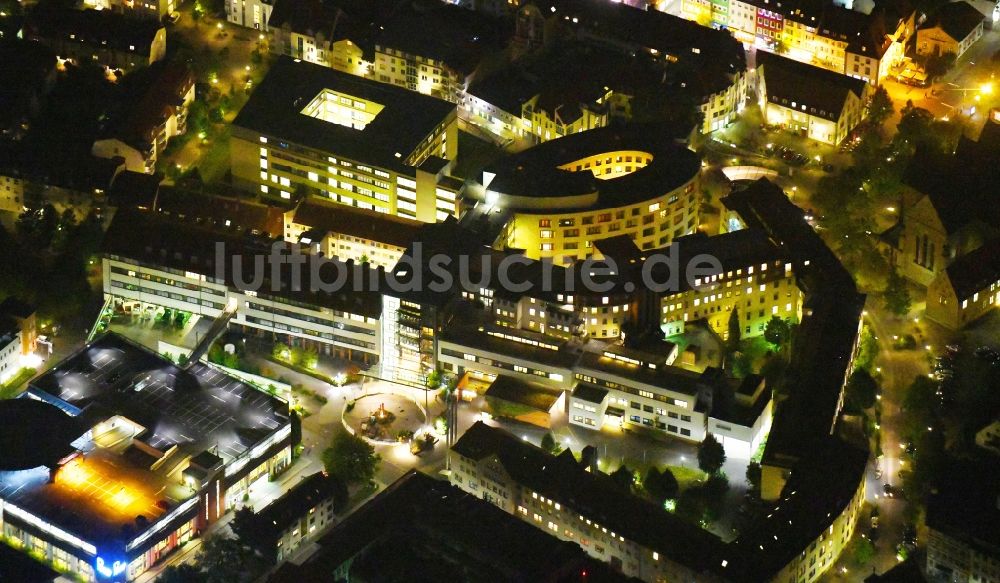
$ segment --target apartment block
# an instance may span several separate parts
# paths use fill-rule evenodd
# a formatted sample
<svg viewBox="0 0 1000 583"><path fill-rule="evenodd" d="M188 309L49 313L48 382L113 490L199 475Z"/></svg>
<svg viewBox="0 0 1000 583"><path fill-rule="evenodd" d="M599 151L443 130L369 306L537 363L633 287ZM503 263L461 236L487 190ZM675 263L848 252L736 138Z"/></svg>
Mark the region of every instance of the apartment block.
<svg viewBox="0 0 1000 583"><path fill-rule="evenodd" d="M126 72L149 65L164 58L166 51L166 30L157 20L147 20L109 11L92 9L80 10L43 7L37 7L28 13L23 30L24 38L40 41L54 51L60 59L78 62L93 62L109 69Z"/></svg>
<svg viewBox="0 0 1000 583"><path fill-rule="evenodd" d="M126 94L104 123L92 148L92 155L103 158L124 157L126 169L135 172L154 173L158 159L171 139L185 133L188 109L195 97L195 79L193 73L186 64L177 62L158 62L143 70L137 71L122 81Z"/></svg>
<svg viewBox="0 0 1000 583"><path fill-rule="evenodd" d="M254 509L253 533L249 542L267 558L279 563L286 561L318 538L337 522L337 514L347 501L347 487L337 479L322 472L318 472L303 478L280 497L262 508Z"/></svg>

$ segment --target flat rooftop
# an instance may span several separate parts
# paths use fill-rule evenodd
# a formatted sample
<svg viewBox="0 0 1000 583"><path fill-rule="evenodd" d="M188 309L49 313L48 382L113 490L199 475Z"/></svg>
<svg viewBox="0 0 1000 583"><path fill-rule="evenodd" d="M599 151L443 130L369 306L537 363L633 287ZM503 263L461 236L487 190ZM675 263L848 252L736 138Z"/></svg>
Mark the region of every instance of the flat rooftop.
<svg viewBox="0 0 1000 583"><path fill-rule="evenodd" d="M44 400L78 418L93 434L81 434L72 444L82 455L59 467L51 484L47 467L0 474L0 498L94 544L117 541L142 532L146 526L195 495L195 490L181 481L189 459L211 449L227 464L260 443L289 423L288 404L199 362L187 371L118 335L109 333L83 348L31 383L26 397Z"/></svg>
<svg viewBox="0 0 1000 583"><path fill-rule="evenodd" d="M286 141L322 152L388 168L400 168L428 135L457 110L454 104L391 85L369 80L321 66L282 56L274 64L234 121L234 126L252 131L277 140ZM337 116L336 121L325 121L327 113ZM342 124L348 120L356 125L352 127Z"/></svg>

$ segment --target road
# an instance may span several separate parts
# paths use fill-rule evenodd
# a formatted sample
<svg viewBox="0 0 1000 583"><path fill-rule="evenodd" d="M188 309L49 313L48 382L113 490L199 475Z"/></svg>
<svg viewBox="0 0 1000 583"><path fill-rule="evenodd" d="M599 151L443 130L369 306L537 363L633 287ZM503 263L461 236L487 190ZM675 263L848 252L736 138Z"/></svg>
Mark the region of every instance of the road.
<svg viewBox="0 0 1000 583"><path fill-rule="evenodd" d="M997 64L991 59L1000 48L1000 30L986 30L982 38L967 51L956 63L955 67L930 87L920 88L902 84L889 79L883 83L895 105L895 112L886 125L894 132L900 118L900 112L909 100L917 106L928 110L937 118L953 118L957 116L971 116L971 123L978 128L986 121L984 115L993 107L1000 105L1000 80L996 80ZM981 90L988 85L988 91Z"/></svg>

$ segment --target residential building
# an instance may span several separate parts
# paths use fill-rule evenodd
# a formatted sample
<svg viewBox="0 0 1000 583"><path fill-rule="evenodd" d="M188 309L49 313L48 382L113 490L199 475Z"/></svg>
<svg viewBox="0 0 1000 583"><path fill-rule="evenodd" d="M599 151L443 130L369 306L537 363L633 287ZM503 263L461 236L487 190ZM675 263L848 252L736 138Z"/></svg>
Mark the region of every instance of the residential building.
<svg viewBox="0 0 1000 583"><path fill-rule="evenodd" d="M254 485L271 480L291 464L291 422L287 403L230 377L201 362L182 369L153 352L114 334L106 334L75 352L51 371L32 381L23 397L0 402L0 439L6 451L0 465L0 526L5 544L38 557L66 575L87 582L133 580L183 544L196 537L245 497ZM22 438L33 427L45 427L30 440Z"/></svg>
<svg viewBox="0 0 1000 583"><path fill-rule="evenodd" d="M418 239L421 226L425 224L415 220L319 201L302 200L298 206L284 214L284 241L306 245L312 252L343 261L365 262L375 266L388 269L394 266L412 242Z"/></svg>
<svg viewBox="0 0 1000 583"><path fill-rule="evenodd" d="M943 4L917 30L916 50L918 55L937 56L952 54L957 58L962 56L983 35L985 16L976 8L964 1Z"/></svg>
<svg viewBox="0 0 1000 583"><path fill-rule="evenodd" d="M262 508L255 510L250 539L253 546L267 558L279 563L287 560L321 536L337 522L337 514L347 502L347 486L337 479L322 472L318 472L303 478L278 498Z"/></svg>
<svg viewBox="0 0 1000 583"><path fill-rule="evenodd" d="M795 271L785 252L769 238L763 230L743 229L710 237L698 232L678 238L671 245L646 252L639 250L633 242L622 236L595 242L603 256L613 258L617 265L632 265L650 257L676 258L676 266L687 266L695 263L698 257L714 257L719 263L722 270L692 279L677 277L667 289L657 295L654 307L659 327L668 336L682 334L691 322L702 322L722 339L728 339L730 322L734 312L744 338L762 335L769 319L775 316L790 321L801 321L804 295L798 284ZM673 273L655 269L655 281L669 281ZM629 273L634 289L641 289L641 273Z"/></svg>
<svg viewBox="0 0 1000 583"><path fill-rule="evenodd" d="M24 38L41 42L55 52L59 59L77 62L93 62L113 71L128 71L149 65L164 58L166 51L166 30L158 21L138 19L106 10L81 10L44 7L36 7L28 13L23 30Z"/></svg>
<svg viewBox="0 0 1000 583"><path fill-rule="evenodd" d="M177 10L181 4L176 0L83 0L83 6L88 9L106 10L124 14L130 17L156 21L160 21Z"/></svg>
<svg viewBox="0 0 1000 583"><path fill-rule="evenodd" d="M443 581L456 581L465 578L502 583L529 581L541 583L624 583L625 577L585 554L575 544L558 540L520 521L478 497L412 469L348 516L331 531L317 541L317 550L299 563L287 563L267 578L268 583L292 583L339 580L364 581L411 580L416 572Z"/></svg>
<svg viewBox="0 0 1000 583"><path fill-rule="evenodd" d="M687 19L728 29L736 39L759 50L783 55L794 60L858 78L876 85L889 74L891 69L902 63L906 47L915 33L915 17L913 9L900 2L882 3L867 14L827 0L714 0L683 0L680 15Z"/></svg>
<svg viewBox="0 0 1000 583"><path fill-rule="evenodd" d="M345 205L428 222L439 221L459 213L455 181L445 180L450 162L457 154L457 116L454 104L306 62L280 56L232 124L231 168L235 183L275 200L315 197Z"/></svg>
<svg viewBox="0 0 1000 583"><path fill-rule="evenodd" d="M1000 578L1000 539L996 527L1000 514L1000 480L994 457L974 461L952 462L935 475L936 481L935 488L927 503L927 541L926 568L929 580L943 580L966 583L994 581Z"/></svg>
<svg viewBox="0 0 1000 583"><path fill-rule="evenodd" d="M236 308L231 323L248 333L265 335L270 340L278 339L300 346L312 347L321 353L372 365L379 358L381 295L364 289L354 292L354 278L368 282L370 270L365 265L344 274L344 288L328 291L325 282L310 286L311 277L319 277L322 282L337 281L329 271L323 270L314 276L308 268L302 270L301 290L289 286L291 275L287 270L274 274L270 268L256 272L253 264L265 261L265 255L277 252L288 253L289 247L280 236L272 236L259 226L234 219L221 219L228 213L222 208L216 218L209 220L190 214L168 216L164 213L119 208L109 227L103 243L104 292L116 308L133 307L170 308L212 318L220 316L227 307ZM330 264L327 269L340 269L336 264Z"/></svg>
<svg viewBox="0 0 1000 583"><path fill-rule="evenodd" d="M414 1L400 3L380 26L374 38L374 58L370 72L370 79L404 88L459 104L471 80L475 78L480 70L494 62L503 63L508 34L506 22L483 12L473 11L445 2L425 2Z"/></svg>
<svg viewBox="0 0 1000 583"><path fill-rule="evenodd" d="M1000 303L1000 244L1000 239L992 239L976 249L958 258L937 274L927 287L926 317L952 330L956 330L971 323L992 310Z"/></svg>
<svg viewBox="0 0 1000 583"><path fill-rule="evenodd" d="M187 131L187 111L195 96L194 75L187 65L179 62L158 62L143 70L137 71L123 79L124 96L118 110L112 112L102 127L92 149L93 155L104 158L124 157L126 170L153 174L158 159L171 139Z"/></svg>
<svg viewBox="0 0 1000 583"><path fill-rule="evenodd" d="M733 580L782 582L793 581L812 583L823 579L846 549L850 548L861 518L868 515L863 511L866 498L867 449L847 443L841 438L824 435L821 440L810 445L810 458L799 461L774 507L767 510L768 519L756 522L743 532L730 546L731 559L724 561L724 570Z"/></svg>
<svg viewBox="0 0 1000 583"><path fill-rule="evenodd" d="M651 503L621 489L608 476L585 469L571 454L555 456L505 431L479 421L463 434L448 453L451 484L490 503L555 538L576 543L592 558L606 562L626 576L645 581L711 579L716 557L724 551L724 544L712 534Z"/></svg>
<svg viewBox="0 0 1000 583"><path fill-rule="evenodd" d="M817 141L832 145L839 145L864 118L870 87L865 81L767 53L761 53L757 60L757 93L760 107L767 125L779 126Z"/></svg>
<svg viewBox="0 0 1000 583"><path fill-rule="evenodd" d="M311 0L275 0L272 7L268 5L260 10L268 14L265 28L272 33L272 49L288 56L362 77L369 77L372 65L372 57L370 45L373 23L359 15L351 15L343 9L340 3ZM255 17L258 7L254 5Z"/></svg>
<svg viewBox="0 0 1000 583"><path fill-rule="evenodd" d="M26 180L20 176L20 173L14 172L5 172L0 175L0 210L12 213L20 214L26 208L25 191Z"/></svg>
<svg viewBox="0 0 1000 583"><path fill-rule="evenodd" d="M37 346L37 325L34 308L12 296L0 303L0 385L4 384L26 368L37 366L39 360L35 353Z"/></svg>
<svg viewBox="0 0 1000 583"><path fill-rule="evenodd" d="M529 48L543 48L575 38L587 43L620 51L632 58L652 60L673 79L672 93L694 101L705 116L700 132L709 133L729 124L744 106L748 88L748 78L745 52L742 44L726 30L718 30L659 11L641 9L624 2L594 2L590 0L534 0L523 5L518 16L518 34L513 44Z"/></svg>
<svg viewBox="0 0 1000 583"><path fill-rule="evenodd" d="M225 9L227 21L235 25L267 32L269 28L269 21L275 4L274 0L226 0Z"/></svg>
<svg viewBox="0 0 1000 583"><path fill-rule="evenodd" d="M645 251L696 231L698 224L700 162L696 153L673 142L662 127L599 128L548 142L508 156L484 167L482 177L467 182L467 196L511 214L497 245L511 249L520 249L531 259L550 258L559 263L570 263L593 255L593 241L608 236L627 234Z"/></svg>
<svg viewBox="0 0 1000 583"><path fill-rule="evenodd" d="M851 275L805 219L803 211L792 203L780 189L765 179L760 179L744 190L733 192L722 201L732 215L722 221L731 228L761 229L785 249L794 272L803 289L808 290L796 336L796 346L789 365L799 379L809 379L810 391L797 393L783 403L782 414L775 419L762 460L762 499L774 500L787 495L789 477L808 460L816 459L815 449L824 446L836 429L845 387L858 346L865 296L859 293Z"/></svg>

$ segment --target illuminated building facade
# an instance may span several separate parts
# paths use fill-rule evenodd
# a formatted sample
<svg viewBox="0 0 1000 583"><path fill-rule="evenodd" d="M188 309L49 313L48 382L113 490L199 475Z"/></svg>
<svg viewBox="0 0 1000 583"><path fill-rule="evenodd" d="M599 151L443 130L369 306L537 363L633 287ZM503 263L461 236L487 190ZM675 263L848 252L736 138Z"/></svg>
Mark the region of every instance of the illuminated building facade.
<svg viewBox="0 0 1000 583"><path fill-rule="evenodd" d="M59 571L89 582L132 581L178 546L195 537L249 494L253 486L276 476L291 463L291 424L287 403L229 377L201 362L181 370L164 358L111 333L87 345L46 374L32 381L24 396L0 405L7 432L15 431L27 422L45 424L48 433L31 440L31 451L7 450L0 475L0 525L5 543L35 556Z"/></svg>
<svg viewBox="0 0 1000 583"><path fill-rule="evenodd" d="M724 5L706 0L682 0L681 16L707 25L724 26L738 41L756 48L857 78L876 85L889 74L892 68L902 63L906 46L916 32L914 12L891 6L877 8L869 15L823 0L729 0Z"/></svg>
<svg viewBox="0 0 1000 583"><path fill-rule="evenodd" d="M337 203L432 223L458 214L457 192L452 181L446 180L449 167L457 152L457 116L454 104L286 57L280 57L234 121L231 166L235 182L271 199L282 200L316 197Z"/></svg>
<svg viewBox="0 0 1000 583"><path fill-rule="evenodd" d="M985 16L968 2L961 1L944 5L934 12L929 19L922 24L917 32L916 50L918 55L944 55L949 53L959 58L977 41L983 36Z"/></svg>
<svg viewBox="0 0 1000 583"><path fill-rule="evenodd" d="M260 280L260 290L246 287L257 277L250 271L253 257L270 253L272 244L287 245L281 238L258 237L248 243L246 231L235 228L208 228L202 224L192 224L146 212L120 210L106 233L103 250L104 294L118 310L169 308L211 318L219 317L229 307L236 308L230 324L240 326L246 332L278 337L296 345L314 347L319 353L370 363L375 361L379 352L381 301L379 294L365 292L342 294L308 291L308 281L303 280L304 291L299 292L282 287L272 288L269 277ZM217 255L219 243L225 244L225 254ZM223 261L226 265L216 266L215 260Z"/></svg>
<svg viewBox="0 0 1000 583"><path fill-rule="evenodd" d="M471 427L448 452L452 485L481 498L556 538L575 542L591 557L608 563L625 575L644 581L677 581L713 580L711 560L725 545L715 536L647 501L621 490L607 476L587 470L570 455L554 456L500 429L493 428L480 421ZM685 541L673 546L672 541Z"/></svg>
<svg viewBox="0 0 1000 583"><path fill-rule="evenodd" d="M763 53L758 57L757 78L759 104L767 124L779 126L817 141L832 145L839 145L864 118L866 106L872 87L862 80L772 54Z"/></svg>
<svg viewBox="0 0 1000 583"><path fill-rule="evenodd" d="M268 22L275 4L274 0L225 0L225 9L227 21L235 25L262 31L269 31Z"/></svg>
<svg viewBox="0 0 1000 583"><path fill-rule="evenodd" d="M411 242L417 239L421 226L425 224L414 220L318 201L306 201L284 214L284 237L287 242L300 244L314 253L321 254L325 257L368 264L388 269L394 266Z"/></svg>
<svg viewBox="0 0 1000 583"><path fill-rule="evenodd" d="M539 145L491 164L484 169L481 178L467 183L467 195L490 207L496 207L511 215L498 242L503 248L522 249L527 257L534 259L547 258L566 264L594 255L593 241L610 236L629 235L644 251L665 245L676 238L694 232L698 225L700 160L694 152L670 142L654 129L629 128L625 130L603 128L569 136Z"/></svg>
<svg viewBox="0 0 1000 583"><path fill-rule="evenodd" d="M34 308L12 296L0 303L0 384L6 383L23 369L37 366L39 360L35 353L37 346L37 323Z"/></svg>

